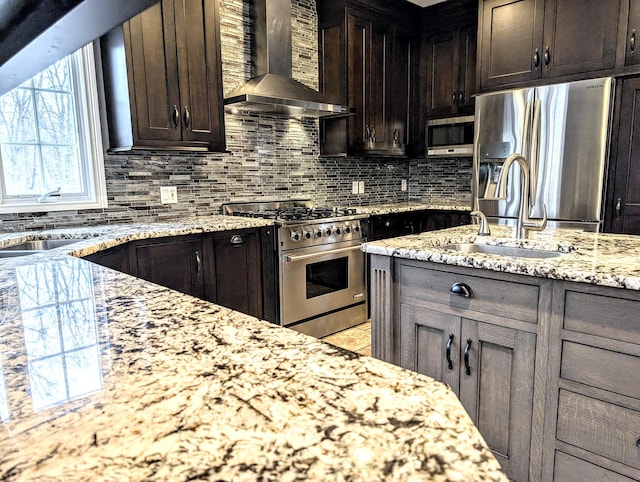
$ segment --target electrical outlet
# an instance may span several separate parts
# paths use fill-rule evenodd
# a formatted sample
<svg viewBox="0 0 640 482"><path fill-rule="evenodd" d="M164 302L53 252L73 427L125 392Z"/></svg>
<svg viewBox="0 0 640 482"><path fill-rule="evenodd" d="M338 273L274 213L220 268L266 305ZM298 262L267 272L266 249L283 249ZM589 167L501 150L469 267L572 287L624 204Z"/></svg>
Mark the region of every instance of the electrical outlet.
<svg viewBox="0 0 640 482"><path fill-rule="evenodd" d="M407 191L407 181L406 179L402 179L401 182L401 191Z"/></svg>
<svg viewBox="0 0 640 482"><path fill-rule="evenodd" d="M365 192L365 185L364 181L359 181L358 184L358 193L360 194L364 194Z"/></svg>
<svg viewBox="0 0 640 482"><path fill-rule="evenodd" d="M174 186L161 186L160 189L160 202L163 204L178 203L177 194L177 188Z"/></svg>
<svg viewBox="0 0 640 482"><path fill-rule="evenodd" d="M352 184L352 194L358 194L359 190L358 183L358 181L353 181Z"/></svg>

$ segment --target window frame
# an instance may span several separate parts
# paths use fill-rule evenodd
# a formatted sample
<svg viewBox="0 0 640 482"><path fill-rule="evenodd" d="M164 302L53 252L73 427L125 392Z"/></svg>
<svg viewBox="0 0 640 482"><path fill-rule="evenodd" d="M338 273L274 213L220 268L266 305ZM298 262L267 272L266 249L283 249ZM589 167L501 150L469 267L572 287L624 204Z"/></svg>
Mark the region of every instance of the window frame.
<svg viewBox="0 0 640 482"><path fill-rule="evenodd" d="M89 44L70 55L72 64L73 88L79 147L81 152L82 175L86 184L86 193L80 196L61 193L60 197L55 197L53 202L38 202L38 198L42 193L32 196L23 196L7 197L3 191L3 186L0 181L0 214L13 213L46 212L76 210L98 209L108 207L105 175L100 108L94 49L93 44ZM0 176L5 176L0 155Z"/></svg>

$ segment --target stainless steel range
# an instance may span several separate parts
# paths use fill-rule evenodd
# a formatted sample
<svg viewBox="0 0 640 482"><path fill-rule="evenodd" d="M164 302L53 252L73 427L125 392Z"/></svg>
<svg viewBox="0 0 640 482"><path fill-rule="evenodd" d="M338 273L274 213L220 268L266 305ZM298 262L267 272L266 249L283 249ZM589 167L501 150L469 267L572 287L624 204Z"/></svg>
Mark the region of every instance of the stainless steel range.
<svg viewBox="0 0 640 482"><path fill-rule="evenodd" d="M277 229L279 296L279 321L281 325L317 337L321 337L363 322L367 320L367 308L365 258L359 246L364 240L361 221L366 215L358 214L355 209L313 207L311 200L289 200L274 202L234 203L223 205L223 214L274 219Z"/></svg>

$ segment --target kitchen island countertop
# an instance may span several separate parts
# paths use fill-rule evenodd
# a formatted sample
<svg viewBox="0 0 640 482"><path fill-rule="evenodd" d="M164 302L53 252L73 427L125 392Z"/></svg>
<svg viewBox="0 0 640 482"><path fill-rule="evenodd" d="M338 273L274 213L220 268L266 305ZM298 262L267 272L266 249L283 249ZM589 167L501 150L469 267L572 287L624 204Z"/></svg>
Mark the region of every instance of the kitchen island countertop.
<svg viewBox="0 0 640 482"><path fill-rule="evenodd" d="M52 237L89 238L50 252L0 261L0 416L4 428L0 437L0 477L5 480L428 480L436 481L507 480L455 395L447 386L422 375L343 350L307 336L67 255L83 256L130 240L265 225L268 221L224 219L190 223L82 228L46 233ZM45 233L19 233L0 237L0 243L41 236Z"/></svg>
<svg viewBox="0 0 640 482"><path fill-rule="evenodd" d="M478 225L463 226L365 243L361 249L367 253L453 265L560 280L578 282L623 289L640 290L640 236L585 232L576 230L548 228L541 232L530 232L528 240L515 240L514 227L491 225L491 236L477 236ZM564 252L561 256L550 258L525 258L478 253L468 253L449 250L444 246L458 243L473 243L499 245Z"/></svg>

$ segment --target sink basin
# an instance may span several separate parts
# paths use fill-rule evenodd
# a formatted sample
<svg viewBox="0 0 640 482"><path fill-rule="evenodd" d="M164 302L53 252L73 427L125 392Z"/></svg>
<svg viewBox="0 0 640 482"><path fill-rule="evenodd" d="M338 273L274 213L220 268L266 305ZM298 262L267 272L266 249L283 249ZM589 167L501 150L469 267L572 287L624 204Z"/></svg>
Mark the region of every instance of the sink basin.
<svg viewBox="0 0 640 482"><path fill-rule="evenodd" d="M0 248L0 251L40 251L52 249L71 244L76 243L81 239L41 239L39 240L31 240L16 244L10 245Z"/></svg>
<svg viewBox="0 0 640 482"><path fill-rule="evenodd" d="M43 239L39 240L31 240L7 246L0 248L0 258L7 258L30 255L42 251L48 250L75 243L81 240L79 239Z"/></svg>
<svg viewBox="0 0 640 482"><path fill-rule="evenodd" d="M567 254L563 252L547 250L505 246L501 245L492 245L468 243L446 244L442 248L452 251L456 251L462 253L474 253L489 254L503 256L525 258L555 258Z"/></svg>

